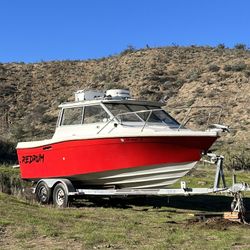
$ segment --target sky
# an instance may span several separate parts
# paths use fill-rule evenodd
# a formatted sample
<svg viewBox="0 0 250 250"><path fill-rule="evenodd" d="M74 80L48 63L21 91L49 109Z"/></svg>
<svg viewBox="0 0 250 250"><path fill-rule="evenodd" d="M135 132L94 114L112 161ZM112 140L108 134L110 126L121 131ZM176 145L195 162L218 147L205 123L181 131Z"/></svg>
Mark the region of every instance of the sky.
<svg viewBox="0 0 250 250"><path fill-rule="evenodd" d="M223 43L227 47L232 47L238 43L243 43L250 47L250 0L244 0L0 0L0 63L13 62L22 62L26 63L59 60L84 60L105 57L118 54L129 46L139 49L147 46L156 47L176 45L185 46L193 45L202 46L216 46Z"/></svg>

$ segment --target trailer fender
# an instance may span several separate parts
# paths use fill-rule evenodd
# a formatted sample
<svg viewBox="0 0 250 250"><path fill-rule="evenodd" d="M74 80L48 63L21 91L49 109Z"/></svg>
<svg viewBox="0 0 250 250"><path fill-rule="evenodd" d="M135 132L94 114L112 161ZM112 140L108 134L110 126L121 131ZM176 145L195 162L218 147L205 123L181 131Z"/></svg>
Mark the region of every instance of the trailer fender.
<svg viewBox="0 0 250 250"><path fill-rule="evenodd" d="M66 179L62 179L56 178L58 179L43 179L39 180L36 186L37 188L39 184L39 183L44 182L45 182L50 189L53 189L58 183L62 183L65 187L68 195L74 195L76 194L76 190L70 180ZM35 187L35 191L36 193L36 189Z"/></svg>

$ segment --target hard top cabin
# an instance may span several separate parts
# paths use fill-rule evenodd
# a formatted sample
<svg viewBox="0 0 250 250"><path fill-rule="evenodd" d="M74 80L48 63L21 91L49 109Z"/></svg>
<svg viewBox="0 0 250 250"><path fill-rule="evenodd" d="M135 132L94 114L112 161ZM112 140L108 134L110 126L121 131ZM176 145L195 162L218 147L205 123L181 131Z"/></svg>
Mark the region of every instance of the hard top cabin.
<svg viewBox="0 0 250 250"><path fill-rule="evenodd" d="M161 108L162 104L157 102L139 101L131 98L128 90L114 89L116 90L109 90L104 93L97 91L77 91L75 94L75 102L62 104L59 106L60 110L56 131L53 138L72 136L79 136L117 132L125 129L140 131L146 130L150 128L159 129L176 129L179 127L179 123L175 120Z"/></svg>

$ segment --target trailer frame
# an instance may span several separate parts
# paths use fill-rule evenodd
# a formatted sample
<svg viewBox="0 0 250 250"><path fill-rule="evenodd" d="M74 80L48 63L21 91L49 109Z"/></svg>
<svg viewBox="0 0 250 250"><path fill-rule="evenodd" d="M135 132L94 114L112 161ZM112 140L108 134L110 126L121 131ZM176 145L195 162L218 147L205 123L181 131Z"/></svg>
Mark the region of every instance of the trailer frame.
<svg viewBox="0 0 250 250"><path fill-rule="evenodd" d="M63 178L56 178L40 179L36 184L33 190L39 202L43 204L53 203L57 207L67 207L71 198L95 196L104 197L118 197L141 196L185 196L207 194L228 194L234 197L231 206L232 212L238 212L243 213L245 210L242 196L242 192L246 192L250 191L249 185L244 182L236 183L236 176L233 174L233 184L229 188L226 184L223 168L224 157L222 155L218 155L211 153L207 153L206 156L210 159L202 161L216 165L216 169L213 188L194 188L188 187L185 181L180 181L180 188L171 188L149 189L140 189L126 188L118 189L114 187L112 188L96 188L83 188L75 186L69 179Z"/></svg>

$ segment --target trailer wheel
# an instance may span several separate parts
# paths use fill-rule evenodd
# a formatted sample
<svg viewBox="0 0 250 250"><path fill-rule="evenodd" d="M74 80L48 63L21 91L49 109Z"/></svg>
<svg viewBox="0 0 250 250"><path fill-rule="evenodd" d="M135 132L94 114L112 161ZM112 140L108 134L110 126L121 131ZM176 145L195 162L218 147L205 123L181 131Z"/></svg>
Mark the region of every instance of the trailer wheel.
<svg viewBox="0 0 250 250"><path fill-rule="evenodd" d="M60 183L56 185L53 192L53 203L56 207L60 208L64 208L68 206L69 200L66 188L65 187L62 183Z"/></svg>
<svg viewBox="0 0 250 250"><path fill-rule="evenodd" d="M235 209L236 208L236 204L237 204L235 200L234 199L231 203L231 211L233 212Z"/></svg>
<svg viewBox="0 0 250 250"><path fill-rule="evenodd" d="M51 197L51 190L46 183L42 181L43 182L40 182L36 188L36 198L39 203L44 204L49 204Z"/></svg>

